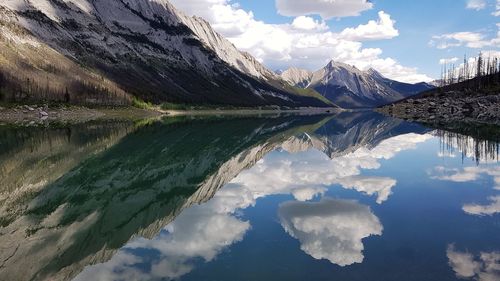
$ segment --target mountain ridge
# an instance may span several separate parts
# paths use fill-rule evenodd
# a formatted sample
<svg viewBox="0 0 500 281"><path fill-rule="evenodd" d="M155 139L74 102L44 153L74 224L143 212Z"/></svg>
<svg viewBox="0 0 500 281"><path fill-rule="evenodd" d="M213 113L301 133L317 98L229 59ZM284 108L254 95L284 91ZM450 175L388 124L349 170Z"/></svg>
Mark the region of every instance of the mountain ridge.
<svg viewBox="0 0 500 281"><path fill-rule="evenodd" d="M0 71L8 81L0 84L5 96L14 100L34 98L31 90L23 85L23 80L32 81L39 88L51 89L43 95L59 101L65 99L65 92L70 92L73 100L79 97L84 102L92 102L93 97L89 99L87 88L96 89L98 98L118 91L129 103L133 96L157 103L166 102L250 106L273 105L293 107L314 106L322 107L330 106L313 94L306 94L292 88L248 54L238 51L235 46L212 29L208 23L200 18L186 16L177 10L169 1L93 0L7 0L0 5L1 44L12 49L24 47L25 42L31 42L32 46L23 50L23 55L9 54L0 58L8 63ZM79 79L54 77L58 82L46 88L40 76L48 76L52 74L32 58L40 46L56 54L50 63L44 62L54 72L64 72L65 68L79 69L73 74ZM96 76L114 85L112 90L88 77L82 78L83 72L92 77ZM30 66L29 71L21 69L19 61ZM75 86L76 83L91 85L83 90L81 85ZM23 79L14 76L23 70ZM66 60L63 66L53 65Z"/></svg>
<svg viewBox="0 0 500 281"><path fill-rule="evenodd" d="M342 107L350 109L361 108L373 108L399 100L429 89L433 89L432 85L425 83L410 84L389 79L385 77L373 68L363 71L353 66L332 60L324 67L314 72L296 68L292 68L283 72L281 76L284 80L297 87L306 88L315 90L332 102Z"/></svg>

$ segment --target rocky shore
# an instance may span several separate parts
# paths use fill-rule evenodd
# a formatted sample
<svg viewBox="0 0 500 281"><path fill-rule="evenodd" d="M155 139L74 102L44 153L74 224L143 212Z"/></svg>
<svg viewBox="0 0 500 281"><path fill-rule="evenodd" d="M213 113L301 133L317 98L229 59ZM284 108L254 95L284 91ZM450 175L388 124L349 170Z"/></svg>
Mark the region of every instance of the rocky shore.
<svg viewBox="0 0 500 281"><path fill-rule="evenodd" d="M411 98L386 106L377 109L378 112L394 117L410 121L414 121L422 123L435 123L433 124L456 122L478 123L500 125L500 94L481 95L477 94L460 92L453 92L451 91L413 99Z"/></svg>
<svg viewBox="0 0 500 281"><path fill-rule="evenodd" d="M79 106L58 106L50 107L47 105L39 105L16 105L0 106L0 124L12 124L24 126L29 126L44 125L50 123L80 123L98 119L127 119L131 120L149 118L163 115L163 113L151 110L147 110L130 107L119 107L113 108L109 107L95 108L91 108Z"/></svg>

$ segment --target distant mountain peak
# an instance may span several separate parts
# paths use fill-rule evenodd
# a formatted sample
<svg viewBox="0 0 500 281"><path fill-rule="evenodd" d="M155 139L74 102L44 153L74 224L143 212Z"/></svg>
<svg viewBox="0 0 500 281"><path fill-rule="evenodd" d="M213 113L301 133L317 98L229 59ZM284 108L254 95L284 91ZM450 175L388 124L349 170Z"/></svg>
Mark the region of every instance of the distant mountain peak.
<svg viewBox="0 0 500 281"><path fill-rule="evenodd" d="M311 72L293 67L286 71L281 75L284 80L295 86L305 88L310 88L315 90L334 103L345 108L366 108L378 106L398 100L428 89L429 85L425 84L409 84L391 80L383 76L380 72L373 68L363 71L352 65L337 61L331 59L326 66L315 72Z"/></svg>
<svg viewBox="0 0 500 281"><path fill-rule="evenodd" d="M281 73L281 78L292 85L295 86L302 88L306 88L308 85L310 81L312 76L312 72L304 69L301 69L296 67L292 67Z"/></svg>
<svg viewBox="0 0 500 281"><path fill-rule="evenodd" d="M366 71L368 74L374 74L382 76L382 74L380 72L375 69L371 67Z"/></svg>

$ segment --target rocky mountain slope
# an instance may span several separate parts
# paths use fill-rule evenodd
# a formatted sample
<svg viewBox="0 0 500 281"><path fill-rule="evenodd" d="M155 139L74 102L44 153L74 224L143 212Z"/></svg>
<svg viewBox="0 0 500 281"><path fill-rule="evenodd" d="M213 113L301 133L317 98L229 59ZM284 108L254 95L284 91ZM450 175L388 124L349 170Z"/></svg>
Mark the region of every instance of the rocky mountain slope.
<svg viewBox="0 0 500 281"><path fill-rule="evenodd" d="M213 30L207 22L199 18L186 16L179 12L166 0L5 0L0 3L0 62L0 86L4 99L37 99L68 100L87 103L104 103L109 100L129 103L133 95L154 102L204 103L246 106L277 105L294 107L305 106L325 106L325 102L321 101L310 92L296 91L248 54L239 51L228 41Z"/></svg>
<svg viewBox="0 0 500 281"><path fill-rule="evenodd" d="M282 79L288 82L292 85L302 88L307 88L310 83L312 79L313 73L307 70L301 69L294 67L293 67L281 73L281 75Z"/></svg>
<svg viewBox="0 0 500 281"><path fill-rule="evenodd" d="M416 94L434 87L425 83L412 84L404 83L388 79L375 70L362 71L353 66L338 62L332 61L322 69L312 73L308 71L294 68L284 72L281 76L284 80L295 86L315 90L332 102L344 108L371 108L390 103Z"/></svg>

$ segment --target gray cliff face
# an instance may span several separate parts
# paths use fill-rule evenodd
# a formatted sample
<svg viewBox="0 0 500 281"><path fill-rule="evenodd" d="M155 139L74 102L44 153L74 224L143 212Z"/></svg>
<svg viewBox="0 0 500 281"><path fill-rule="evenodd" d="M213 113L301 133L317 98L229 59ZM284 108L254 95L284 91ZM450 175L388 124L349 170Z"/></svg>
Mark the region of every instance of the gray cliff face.
<svg viewBox="0 0 500 281"><path fill-rule="evenodd" d="M1 70L8 75L15 73L17 61L32 56L27 63L39 66L35 54L40 48L55 53L49 70L61 72L68 68L80 68L80 72L89 72L114 86L108 91L115 95L118 90L125 91L119 95L131 94L155 102L174 102L248 105L320 106L325 104L315 99L290 93L282 87L276 87L281 79L248 54L241 52L232 44L212 29L207 22L199 18L186 16L178 11L167 0L7 0L0 3L0 41L7 48L30 45L25 55L19 58L14 54L4 55L9 64ZM34 70L26 75L35 78L48 72ZM53 87L64 89L73 81L62 81ZM59 63L69 58L71 62ZM110 84L103 87L111 88Z"/></svg>
<svg viewBox="0 0 500 281"><path fill-rule="evenodd" d="M280 74L282 78L282 79L286 81L292 85L302 88L307 88L311 82L313 74L312 72L305 70L293 67L285 71Z"/></svg>

